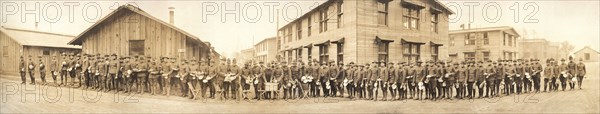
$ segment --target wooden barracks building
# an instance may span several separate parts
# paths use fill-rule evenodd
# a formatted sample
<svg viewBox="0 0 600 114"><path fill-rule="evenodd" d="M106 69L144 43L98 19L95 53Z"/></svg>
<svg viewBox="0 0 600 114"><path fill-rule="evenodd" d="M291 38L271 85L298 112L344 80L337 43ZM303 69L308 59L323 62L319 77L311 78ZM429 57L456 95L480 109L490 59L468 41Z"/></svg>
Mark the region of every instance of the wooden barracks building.
<svg viewBox="0 0 600 114"><path fill-rule="evenodd" d="M196 58L196 59L212 57L219 58L220 56L209 43L202 41L197 37L178 28L173 25L174 12L172 7L170 8L170 24L156 18L145 12L137 7L130 5L123 5L106 16L94 24L72 40L68 44L77 45L82 45L82 49L83 53L94 54L116 54L120 56L132 56L139 55L150 56L155 58L163 56L168 57L174 57L186 59Z"/></svg>
<svg viewBox="0 0 600 114"><path fill-rule="evenodd" d="M443 59L447 58L448 20L448 16L455 13L449 9L437 0L328 0L307 13L279 29L277 40L278 58L289 61L296 60L300 60L304 61L311 60L327 61L328 60L341 61L345 63L354 62L361 64L382 60L389 62L414 62L418 60L422 61Z"/></svg>
<svg viewBox="0 0 600 114"><path fill-rule="evenodd" d="M518 59L518 55L519 51L517 40L520 36L512 27L504 26L498 27L474 28L473 29L469 28L460 30L451 30L448 44L449 60L475 60L479 61L484 60L513 60Z"/></svg>
<svg viewBox="0 0 600 114"><path fill-rule="evenodd" d="M25 62L29 63L28 57L32 55L32 61L37 64L39 64L38 56L43 57L41 58L47 65L50 63L52 56L56 55L60 61L60 53L80 53L81 46L67 45L68 41L72 40L75 36L45 32L40 31L6 27L2 26L0 29L0 50L2 50L2 55L0 55L0 74L18 75L19 71L18 70L20 58L22 56Z"/></svg>

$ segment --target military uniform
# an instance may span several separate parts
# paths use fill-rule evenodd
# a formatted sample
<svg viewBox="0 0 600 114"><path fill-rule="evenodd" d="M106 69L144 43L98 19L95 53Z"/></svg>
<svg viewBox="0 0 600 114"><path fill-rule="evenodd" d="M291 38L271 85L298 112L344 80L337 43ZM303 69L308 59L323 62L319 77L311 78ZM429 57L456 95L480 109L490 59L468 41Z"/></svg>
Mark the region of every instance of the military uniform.
<svg viewBox="0 0 600 114"><path fill-rule="evenodd" d="M474 64L472 61L469 66L466 71L467 71L466 76L467 74L467 84L468 98L473 99L475 96L474 88L474 84L477 80L477 75L478 69Z"/></svg>
<svg viewBox="0 0 600 114"><path fill-rule="evenodd" d="M375 84L380 84L375 81L379 81L376 79L379 79L379 70L380 70L377 63L379 62L373 62L373 66L368 69L369 74L368 75L368 80L369 82L367 88L368 95L370 100L378 100L376 99L377 91L377 86L380 86Z"/></svg>
<svg viewBox="0 0 600 114"><path fill-rule="evenodd" d="M20 84L25 84L26 82L26 68L25 61L24 61L22 56L21 55L18 69L20 74L22 83Z"/></svg>
<svg viewBox="0 0 600 114"><path fill-rule="evenodd" d="M30 55L29 57L28 72L28 73L30 77L31 83L29 84L35 85L35 71L36 65L33 61Z"/></svg>
<svg viewBox="0 0 600 114"><path fill-rule="evenodd" d="M585 64L583 63L581 59L580 60L580 64L579 62L576 66L577 72L577 80L578 88L581 89L582 89L581 84L582 86L582 81L584 77L585 76L587 71L586 70Z"/></svg>
<svg viewBox="0 0 600 114"><path fill-rule="evenodd" d="M495 88L495 84L497 77L497 73L496 68L493 67L490 61L488 61L488 65L485 69L485 73L487 74L486 79L486 97L494 97Z"/></svg>
<svg viewBox="0 0 600 114"><path fill-rule="evenodd" d="M43 86L44 85L47 84L45 76L46 76L46 66L44 62L45 61L43 61L41 56L38 56L39 64L38 66L40 67L38 69L40 73L40 77L42 81Z"/></svg>
<svg viewBox="0 0 600 114"><path fill-rule="evenodd" d="M150 93L153 95L157 94L159 89L159 79L161 78L160 71L161 68L160 65L157 64L155 59L152 59L148 69L149 75L149 84L148 84L150 88Z"/></svg>
<svg viewBox="0 0 600 114"><path fill-rule="evenodd" d="M546 67L544 68L543 75L544 84L544 88L543 92L546 92L548 90L553 90L553 84L555 83L551 83L551 80L554 75L555 75L554 73L554 69L552 64L550 60L547 60L546 63Z"/></svg>
<svg viewBox="0 0 600 114"><path fill-rule="evenodd" d="M58 68L58 60L57 62L56 57L54 54L53 56L49 66L51 73L51 74L54 84L57 84L57 80L56 79L59 71Z"/></svg>
<svg viewBox="0 0 600 114"><path fill-rule="evenodd" d="M118 79L118 74L120 66L118 59L117 61L117 56L116 54L112 54L110 59L108 61L108 73L107 75L109 79L109 80L107 81L111 83L109 85L111 90L116 90L116 92L118 92L119 84L117 83Z"/></svg>
<svg viewBox="0 0 600 114"><path fill-rule="evenodd" d="M468 83L467 82L469 74L468 75L469 71L466 66L467 66L465 62L464 62L459 66L461 67L457 69L456 73L457 81L456 85L458 86L457 91L457 98L461 99L465 97L466 97L467 93L467 87L466 87Z"/></svg>

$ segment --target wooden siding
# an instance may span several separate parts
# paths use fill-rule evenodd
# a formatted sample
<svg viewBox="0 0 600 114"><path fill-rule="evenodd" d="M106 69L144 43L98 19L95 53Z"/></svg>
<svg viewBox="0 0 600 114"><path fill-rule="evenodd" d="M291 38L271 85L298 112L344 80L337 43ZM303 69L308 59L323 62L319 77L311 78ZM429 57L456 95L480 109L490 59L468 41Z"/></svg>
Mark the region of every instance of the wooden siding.
<svg viewBox="0 0 600 114"><path fill-rule="evenodd" d="M195 58L200 59L199 55L206 55L198 53L206 53L207 51L202 51L201 48L204 50L209 50L206 47L198 47L197 42L189 39L189 37L169 27L142 15L128 10L121 10L112 17L102 22L86 36L82 36L84 40L82 44L83 52L91 54L110 54L114 53L120 56L134 56L129 53L129 40L144 40L145 45L144 50L144 56L159 57L163 56L170 57L183 57L187 59ZM183 49L185 53L178 53L179 49Z"/></svg>
<svg viewBox="0 0 600 114"><path fill-rule="evenodd" d="M3 33L0 33L0 50L4 51L4 47L7 46L8 48L8 56L1 55L0 60L1 65L0 70L2 74L7 74L17 76L19 72L18 71L20 56L23 56L26 63L29 63L28 57L31 56L33 61L36 65L40 63L39 62L38 56L42 56L42 59L48 67L52 55L57 55L58 57L62 52L69 53L79 53L80 51L79 49L59 48L46 47L28 46L23 46L14 40ZM43 55L43 50L48 50L50 55ZM57 60L61 61L59 56L57 59ZM50 72L47 72L47 77ZM36 74L37 77L40 74ZM47 79L51 79L48 76ZM47 70L49 70L49 66L48 68Z"/></svg>

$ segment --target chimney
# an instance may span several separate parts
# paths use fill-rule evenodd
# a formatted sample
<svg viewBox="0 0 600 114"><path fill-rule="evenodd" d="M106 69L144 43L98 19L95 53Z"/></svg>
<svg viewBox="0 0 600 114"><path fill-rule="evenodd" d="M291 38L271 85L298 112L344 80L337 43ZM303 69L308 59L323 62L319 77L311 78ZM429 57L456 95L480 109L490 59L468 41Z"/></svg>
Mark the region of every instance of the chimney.
<svg viewBox="0 0 600 114"><path fill-rule="evenodd" d="M175 8L174 7L170 7L168 8L169 10L169 20L170 18L169 23L173 25L174 25L174 12Z"/></svg>

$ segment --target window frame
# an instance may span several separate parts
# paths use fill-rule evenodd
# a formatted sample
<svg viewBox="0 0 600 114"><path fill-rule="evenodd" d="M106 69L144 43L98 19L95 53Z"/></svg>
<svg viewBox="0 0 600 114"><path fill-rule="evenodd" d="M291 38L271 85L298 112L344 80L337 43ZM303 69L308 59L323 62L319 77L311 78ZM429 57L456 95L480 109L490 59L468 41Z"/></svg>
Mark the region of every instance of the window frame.
<svg viewBox="0 0 600 114"><path fill-rule="evenodd" d="M403 14L402 15L403 21L403 25L404 29L417 30L421 29L420 28L420 14L421 10L422 9L407 5L402 5Z"/></svg>
<svg viewBox="0 0 600 114"><path fill-rule="evenodd" d="M137 53L138 56L142 56L145 55L145 49L146 51L145 45L146 47L145 42L145 40L129 40L128 45L129 43L129 55L135 56L136 54ZM141 47L134 47L133 46L135 45L131 44L137 42L139 42L137 43L141 42L141 46L142 46L141 49L141 55L140 52L136 52L134 51L139 48Z"/></svg>
<svg viewBox="0 0 600 114"><path fill-rule="evenodd" d="M389 23L388 19L389 13L389 2L383 1L377 1L377 21L378 25L383 25L387 26ZM380 16L383 15L383 20L380 19ZM382 21L384 22L381 22Z"/></svg>

